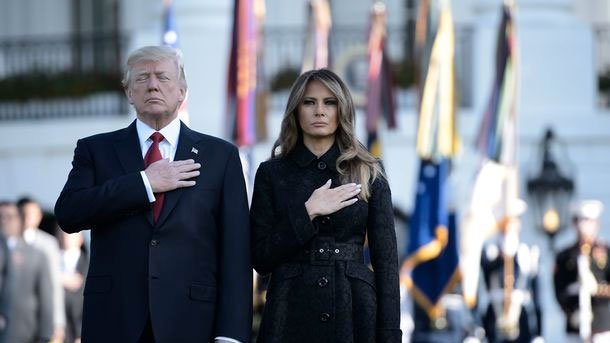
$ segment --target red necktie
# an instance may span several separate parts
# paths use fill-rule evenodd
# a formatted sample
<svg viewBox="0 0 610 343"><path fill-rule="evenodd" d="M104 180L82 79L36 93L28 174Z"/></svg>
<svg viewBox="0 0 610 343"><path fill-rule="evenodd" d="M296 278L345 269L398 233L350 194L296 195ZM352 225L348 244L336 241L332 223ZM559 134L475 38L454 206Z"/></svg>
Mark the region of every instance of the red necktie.
<svg viewBox="0 0 610 343"><path fill-rule="evenodd" d="M163 159L159 147L159 143L164 140L164 136L158 132L154 132L150 137L153 142L146 154L144 160L145 168L151 164L157 161ZM156 223L159 217L163 205L164 197L164 193L154 193L155 201L152 205L154 222Z"/></svg>

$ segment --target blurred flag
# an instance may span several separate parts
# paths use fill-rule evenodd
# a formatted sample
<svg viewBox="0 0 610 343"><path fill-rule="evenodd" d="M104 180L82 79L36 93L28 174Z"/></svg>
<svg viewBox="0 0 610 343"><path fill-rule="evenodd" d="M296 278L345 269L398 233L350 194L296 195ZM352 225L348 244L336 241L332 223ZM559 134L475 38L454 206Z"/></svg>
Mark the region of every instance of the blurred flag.
<svg viewBox="0 0 610 343"><path fill-rule="evenodd" d="M425 310L432 320L445 313L440 301L443 294L452 290L459 280L457 236L455 213L449 214L447 200L448 187L447 182L449 171L449 160L445 158L438 162L434 162L430 160L421 160L414 210L411 217L407 258L403 263L401 274L401 281L410 291L418 306Z"/></svg>
<svg viewBox="0 0 610 343"><path fill-rule="evenodd" d="M176 23L175 19L174 12L173 0L163 0L163 29L162 44L174 48L179 48L179 43ZM188 101L188 89L184 100L181 104L178 111L178 117L187 125L189 125Z"/></svg>
<svg viewBox="0 0 610 343"><path fill-rule="evenodd" d="M448 209L448 178L450 170L450 158L457 153L459 144L455 126L456 108L454 59L454 31L449 0L424 0L420 4L417 32L419 45L419 65L422 69L423 86L420 92L420 109L417 136L417 153L420 158L420 167L415 199L415 206L411 219L407 257L401 268L401 281L410 291L415 301L433 320L444 314L441 299L442 295L451 290L459 280L460 274L458 267L457 236L454 217L451 221ZM434 30L432 25L435 18L438 22Z"/></svg>
<svg viewBox="0 0 610 343"><path fill-rule="evenodd" d="M258 141L266 136L266 103L267 99L265 87L259 87L258 81L264 81L262 71L257 69L263 65L261 58L263 49L261 42L263 23L265 12L265 0L234 0L233 28L227 80L227 125L228 135L239 148L244 176L249 197L251 197L251 193L255 168L252 156L252 145Z"/></svg>
<svg viewBox="0 0 610 343"><path fill-rule="evenodd" d="M468 211L462 223L461 266L463 277L463 292L467 304L472 307L476 304L481 251L484 241L496 232L499 227L506 221L506 208L508 204L518 198L518 171L516 163L517 145L516 136L517 115L516 111L517 87L517 43L514 22L514 4L509 0L505 0L502 9L497 41L495 75L490 98L481 123L475 146L482 156L481 166L476 177Z"/></svg>
<svg viewBox="0 0 610 343"><path fill-rule="evenodd" d="M308 20L304 55L302 67L302 72L314 69L324 68L329 66L329 39L331 24L331 15L330 6L327 0L309 0L309 20Z"/></svg>
<svg viewBox="0 0 610 343"><path fill-rule="evenodd" d="M455 49L455 36L450 4L450 0L425 0L420 4L421 8L419 14L426 17L419 17L417 23L421 26L416 29L418 34L427 33L425 40L418 36L418 41L421 45L419 57L423 59L419 63L422 68L422 87L420 93L419 116L417 134L417 152L420 157L427 159L455 155L459 149L459 140L456 128L456 86L454 61ZM438 16L438 25L435 32L431 29L430 20L434 18Z"/></svg>
<svg viewBox="0 0 610 343"><path fill-rule="evenodd" d="M256 63L256 87L255 110L256 122L255 129L257 142L267 139L267 118L268 104L270 93L270 85L264 70L264 37L264 23L266 12L265 0L254 0L254 13L256 20L256 40L257 44Z"/></svg>
<svg viewBox="0 0 610 343"><path fill-rule="evenodd" d="M235 0L234 5L233 27L232 40L229 63L227 90L228 127L230 137L239 147L250 146L256 142L256 103L257 71L257 58L259 49L258 34L260 34L259 22L264 14L264 0Z"/></svg>
<svg viewBox="0 0 610 343"><path fill-rule="evenodd" d="M371 21L368 45L368 56L369 60L367 84L366 122L367 136L367 148L375 157L381 157L381 146L377 134L379 118L382 115L390 128L396 128L396 109L393 83L391 75L391 66L385 50L386 24L386 9L384 3L380 1L376 1L373 6L371 17Z"/></svg>
<svg viewBox="0 0 610 343"><path fill-rule="evenodd" d="M516 110L517 74L515 69L516 65L516 39L513 21L513 8L505 3L502 8L501 21L497 38L495 75L490 98L479 129L476 145L481 154L489 159L502 164L511 165L515 164L516 151L515 136Z"/></svg>

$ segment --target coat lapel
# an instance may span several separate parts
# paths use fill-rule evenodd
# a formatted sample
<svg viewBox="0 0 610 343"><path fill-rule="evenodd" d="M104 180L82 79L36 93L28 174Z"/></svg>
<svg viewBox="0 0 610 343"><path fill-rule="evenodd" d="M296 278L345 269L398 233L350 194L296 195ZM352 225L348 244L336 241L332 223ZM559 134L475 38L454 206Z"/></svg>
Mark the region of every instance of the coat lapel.
<svg viewBox="0 0 610 343"><path fill-rule="evenodd" d="M181 126L179 140L176 153L174 159L174 161L193 159L197 162L201 163L200 161L203 149L197 144L199 140L196 134L183 123L181 121ZM165 193L165 198L162 210L159 218L156 224L158 228L166 221L170 214L177 204L180 198L190 187L179 188L169 192Z"/></svg>
<svg viewBox="0 0 610 343"><path fill-rule="evenodd" d="M125 173L139 172L145 169L144 163L136 126L136 121L134 120L129 126L117 134L117 139L115 140L114 147ZM152 211L148 211L146 215L148 222L153 226L153 218Z"/></svg>

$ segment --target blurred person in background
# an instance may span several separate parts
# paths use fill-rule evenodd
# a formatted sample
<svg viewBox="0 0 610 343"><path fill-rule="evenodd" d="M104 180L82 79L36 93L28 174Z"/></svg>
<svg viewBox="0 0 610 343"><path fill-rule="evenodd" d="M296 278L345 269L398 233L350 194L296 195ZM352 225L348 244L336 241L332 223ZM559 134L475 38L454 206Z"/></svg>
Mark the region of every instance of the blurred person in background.
<svg viewBox="0 0 610 343"><path fill-rule="evenodd" d="M83 246L83 236L82 232L70 234L63 232L59 232L60 239L61 253L62 281L65 293L65 308L66 318L65 337L64 341L67 343L79 343L81 340L81 334L84 281L87 275L89 260L88 255Z"/></svg>
<svg viewBox="0 0 610 343"><path fill-rule="evenodd" d="M508 202L506 219L500 224L500 232L486 242L483 248L481 259L481 267L489 303L484 313L482 322L489 343L539 343L543 342L541 325L542 319L538 290L538 272L540 251L537 246L530 246L520 240L521 218L527 207L526 203L519 198Z"/></svg>
<svg viewBox="0 0 610 343"><path fill-rule="evenodd" d="M22 236L23 230L23 220L16 204L4 201L0 203L0 229L7 239L7 243L11 255L10 280L11 301L9 308L6 343L37 343L51 340L53 332L53 314L52 291L47 258L45 254L36 248L25 243Z"/></svg>
<svg viewBox="0 0 610 343"><path fill-rule="evenodd" d="M6 343L5 336L8 323L9 305L10 307L11 293L9 287L11 283L10 279L11 275L10 270L10 253L5 236L1 228L4 226L2 223L3 218L0 213L0 343Z"/></svg>
<svg viewBox="0 0 610 343"><path fill-rule="evenodd" d="M258 343L376 343L397 343L401 341L399 298L398 263L390 189L379 160L372 156L355 136L355 116L352 98L346 86L334 72L324 69L304 72L293 85L286 108L279 138L274 145L270 159L259 166L255 180L251 210L253 265L261 275L271 274L262 321L258 338ZM364 262L363 247L367 233L373 272Z"/></svg>
<svg viewBox="0 0 610 343"><path fill-rule="evenodd" d="M23 197L16 202L24 221L24 226L23 237L26 243L42 251L47 256L49 274L51 278L51 284L46 287L51 287L53 296L53 310L54 326L53 341L60 342L64 340L64 331L66 323L66 316L64 306L64 290L62 285L60 265L60 252L57 238L39 228L41 222L43 218L43 212L39 203L32 199L27 197Z"/></svg>
<svg viewBox="0 0 610 343"><path fill-rule="evenodd" d="M568 342L610 342L610 277L610 266L608 259L610 248L597 236L600 228L599 218L603 210L603 204L596 200L585 200L576 205L573 210L573 223L578 232L578 241L572 246L559 253L555 259L554 280L555 294L559 304L566 316L566 328L568 335Z"/></svg>

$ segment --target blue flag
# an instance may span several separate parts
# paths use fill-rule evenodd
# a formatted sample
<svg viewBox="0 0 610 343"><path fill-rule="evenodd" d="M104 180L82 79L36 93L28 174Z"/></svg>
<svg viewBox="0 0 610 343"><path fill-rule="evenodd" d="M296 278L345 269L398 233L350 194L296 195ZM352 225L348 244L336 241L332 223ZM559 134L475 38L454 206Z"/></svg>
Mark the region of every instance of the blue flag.
<svg viewBox="0 0 610 343"><path fill-rule="evenodd" d="M459 280L456 220L455 215L449 213L447 205L447 182L449 171L449 159L441 159L439 163L429 160L421 160L415 203L415 208L411 218L407 251L407 258L403 264L403 279L418 305L427 312L431 318L435 318L444 312L439 301L443 294L451 290Z"/></svg>
<svg viewBox="0 0 610 343"><path fill-rule="evenodd" d="M164 0L163 3L164 7L163 16L163 31L162 44L175 48L179 48L179 43L178 38L176 22L174 14L174 8L172 0Z"/></svg>
<svg viewBox="0 0 610 343"><path fill-rule="evenodd" d="M176 20L175 20L173 0L163 0L163 26L162 45L168 46L176 49L180 47L177 30ZM188 111L188 89L184 100L181 104L178 110L178 116L182 122L189 126L190 119Z"/></svg>

